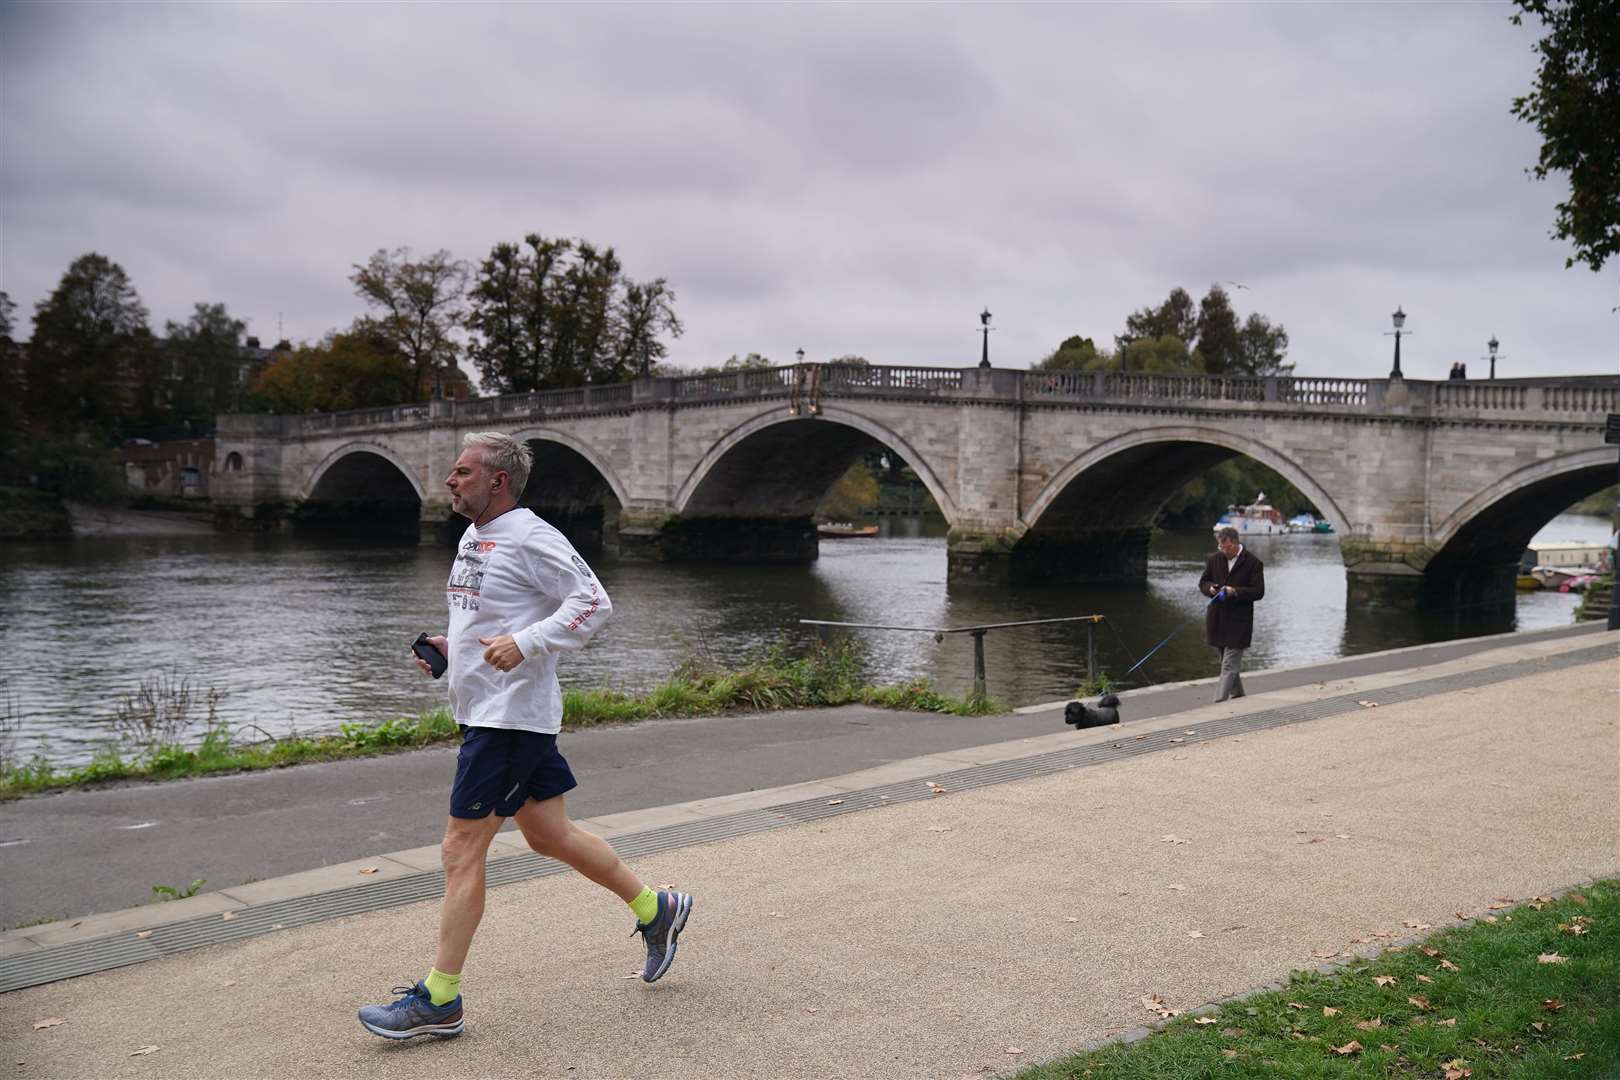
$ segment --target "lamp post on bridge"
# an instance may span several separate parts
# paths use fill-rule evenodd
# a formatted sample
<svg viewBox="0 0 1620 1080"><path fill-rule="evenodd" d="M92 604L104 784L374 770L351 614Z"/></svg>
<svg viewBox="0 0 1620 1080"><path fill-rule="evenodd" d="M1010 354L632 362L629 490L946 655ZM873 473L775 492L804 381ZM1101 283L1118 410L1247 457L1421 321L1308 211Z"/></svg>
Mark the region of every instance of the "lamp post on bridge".
<svg viewBox="0 0 1620 1080"><path fill-rule="evenodd" d="M992 316L987 307L981 312L979 317L982 325L981 330L983 341L981 360L978 366L982 369L991 367L988 357L988 334L992 329L989 324Z"/></svg>
<svg viewBox="0 0 1620 1080"><path fill-rule="evenodd" d="M1495 369L1498 356L1499 342L1493 334L1487 345L1489 356L1490 368L1489 379L1495 380Z"/></svg>
<svg viewBox="0 0 1620 1080"><path fill-rule="evenodd" d="M1406 318L1406 315L1398 304L1396 312L1392 316L1394 330L1385 335L1395 337L1394 352L1394 364L1390 375L1390 379L1403 379L1401 368L1400 349L1400 340L1403 335L1412 333L1403 329Z"/></svg>

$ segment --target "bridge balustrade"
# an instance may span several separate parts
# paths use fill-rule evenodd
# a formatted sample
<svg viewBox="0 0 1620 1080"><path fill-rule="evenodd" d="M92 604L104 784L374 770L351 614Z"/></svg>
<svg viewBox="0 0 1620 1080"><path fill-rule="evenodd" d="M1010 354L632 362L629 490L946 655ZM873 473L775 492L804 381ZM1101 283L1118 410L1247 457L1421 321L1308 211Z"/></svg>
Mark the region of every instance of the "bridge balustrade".
<svg viewBox="0 0 1620 1080"><path fill-rule="evenodd" d="M1395 408L1405 415L1461 416L1504 412L1586 419L1620 411L1620 379L1602 376L1488 381L1405 381L1279 376L1255 377L1089 371L982 371L961 368L831 364L801 364L651 380L287 417L287 433L313 435L343 430L416 425L438 418L459 422L517 420L558 415L617 411L661 402L679 404L784 397L951 397L965 394L1019 401L1061 403L1149 402L1158 405L1180 402L1346 408L1353 410Z"/></svg>

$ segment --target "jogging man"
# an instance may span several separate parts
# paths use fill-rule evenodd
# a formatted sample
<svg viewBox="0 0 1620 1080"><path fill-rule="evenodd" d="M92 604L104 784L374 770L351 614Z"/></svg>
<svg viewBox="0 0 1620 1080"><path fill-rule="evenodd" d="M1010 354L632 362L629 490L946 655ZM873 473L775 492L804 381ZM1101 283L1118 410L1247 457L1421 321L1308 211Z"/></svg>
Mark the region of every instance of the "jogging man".
<svg viewBox="0 0 1620 1080"><path fill-rule="evenodd" d="M584 560L555 528L518 503L533 461L529 446L501 432L466 435L465 447L446 480L454 510L473 521L463 534L447 585L448 634L428 639L447 657L450 708L463 733L442 851L446 882L433 969L413 986L396 988L397 1001L359 1009L361 1025L376 1035L397 1040L419 1035L456 1036L463 1030L462 971L484 908L486 852L507 817L514 819L533 851L566 863L629 904L647 948L642 980L653 983L668 970L693 902L689 894L646 887L603 839L575 826L567 816L563 795L577 783L555 743L562 719L562 697L556 674L557 654L583 645L611 612L610 600Z"/></svg>

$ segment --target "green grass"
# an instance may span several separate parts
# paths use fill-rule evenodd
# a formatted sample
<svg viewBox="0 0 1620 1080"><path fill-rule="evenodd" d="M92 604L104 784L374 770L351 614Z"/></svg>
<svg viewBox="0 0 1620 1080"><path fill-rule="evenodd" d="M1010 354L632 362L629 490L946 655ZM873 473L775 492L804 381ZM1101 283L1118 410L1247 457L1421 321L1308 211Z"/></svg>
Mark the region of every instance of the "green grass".
<svg viewBox="0 0 1620 1080"><path fill-rule="evenodd" d="M578 729L649 719L860 704L900 710L979 715L1003 711L993 699L957 699L936 693L924 680L885 688L861 683L856 659L847 648L817 648L797 658L780 647L766 651L741 668L724 670L689 662L660 684L639 695L605 690L567 691L564 696L564 729ZM373 724L345 723L335 735L285 737L250 743L237 742L227 725L211 724L197 747L164 742L128 756L106 748L85 766L60 770L41 757L0 767L0 800L50 790L135 780L165 780L222 772L258 770L417 748L456 740L459 729L446 709L412 717L401 717Z"/></svg>
<svg viewBox="0 0 1620 1080"><path fill-rule="evenodd" d="M1296 973L1284 991L1259 993L1200 1018L1181 1016L1138 1044L1112 1045L1016 1073L1016 1080L1199 1080L1206 1078L1451 1078L1455 1080L1537 1080L1620 1077L1620 881L1607 879L1548 903L1544 898L1435 935L1419 944L1389 949L1370 961L1355 961L1336 974ZM1561 962L1542 963L1541 956L1562 956Z"/></svg>

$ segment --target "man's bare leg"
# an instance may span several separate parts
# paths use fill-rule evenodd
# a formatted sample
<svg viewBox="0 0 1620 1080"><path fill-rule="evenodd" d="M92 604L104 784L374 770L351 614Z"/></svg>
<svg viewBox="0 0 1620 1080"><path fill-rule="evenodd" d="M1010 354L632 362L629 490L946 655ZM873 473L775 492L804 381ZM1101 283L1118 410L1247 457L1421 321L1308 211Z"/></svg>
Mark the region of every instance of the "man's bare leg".
<svg viewBox="0 0 1620 1080"><path fill-rule="evenodd" d="M539 854L562 861L592 881L615 893L629 905L643 892L644 884L628 867L605 840L576 826L567 816L564 795L541 801L530 798L513 817L529 846Z"/></svg>
<svg viewBox="0 0 1620 1080"><path fill-rule="evenodd" d="M486 880L485 863L489 846L505 819L492 814L482 819L449 818L441 849L442 861L446 876L446 890L441 909L435 968L448 974L459 974L462 970L474 935L484 913Z"/></svg>

